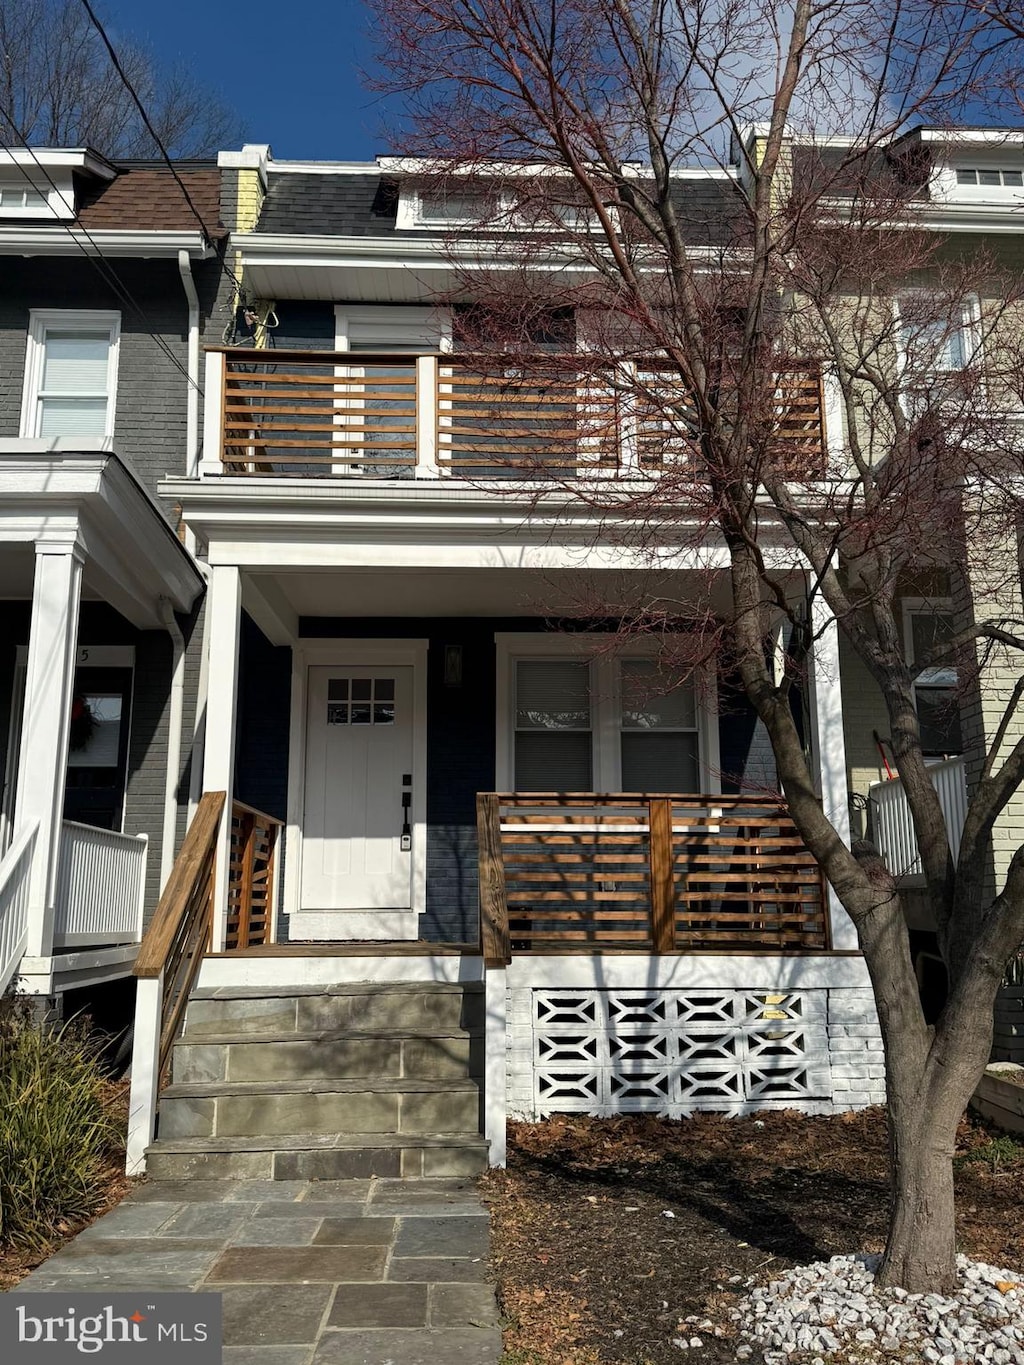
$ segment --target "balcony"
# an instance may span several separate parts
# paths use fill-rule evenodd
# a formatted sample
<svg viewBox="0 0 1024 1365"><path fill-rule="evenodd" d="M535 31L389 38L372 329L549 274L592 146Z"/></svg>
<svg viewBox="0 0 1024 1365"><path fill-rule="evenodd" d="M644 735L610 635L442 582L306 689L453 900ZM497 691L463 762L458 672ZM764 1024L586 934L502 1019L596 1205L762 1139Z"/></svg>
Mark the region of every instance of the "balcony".
<svg viewBox="0 0 1024 1365"><path fill-rule="evenodd" d="M224 475L265 479L361 476L368 478L637 478L689 463L695 448L695 423L677 377L665 369L628 362L604 384L567 366L564 358L539 357L536 366L500 370L454 354L371 353L215 348L207 351L204 477ZM819 476L824 456L822 387L819 368L806 361L780 368L768 438L792 468L794 479Z"/></svg>
<svg viewBox="0 0 1024 1365"><path fill-rule="evenodd" d="M910 884L923 880L921 861L908 801L902 782L898 777L871 785L869 799L872 805L872 826L874 840L890 873ZM951 854L955 860L958 856L967 807L966 766L963 758L957 757L930 764L928 771L937 792L946 827Z"/></svg>

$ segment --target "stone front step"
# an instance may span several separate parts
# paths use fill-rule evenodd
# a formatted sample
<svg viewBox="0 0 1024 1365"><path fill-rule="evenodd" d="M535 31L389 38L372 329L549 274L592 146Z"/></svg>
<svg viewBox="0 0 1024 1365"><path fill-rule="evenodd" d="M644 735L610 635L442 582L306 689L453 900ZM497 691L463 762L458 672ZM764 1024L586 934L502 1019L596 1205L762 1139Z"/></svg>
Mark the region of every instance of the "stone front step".
<svg viewBox="0 0 1024 1365"><path fill-rule="evenodd" d="M274 1033L303 1035L333 1029L351 1032L376 1032L382 1030L480 1030L485 1022L483 992L480 984L414 983L360 983L325 987L225 987L194 990L186 1010L185 1036Z"/></svg>
<svg viewBox="0 0 1024 1365"><path fill-rule="evenodd" d="M367 1079L291 1080L225 1082L219 1081L172 1085L163 1092L160 1103L159 1132L161 1139L295 1134L336 1135L339 1131L398 1135L459 1133L479 1129L481 1098L479 1087L469 1080L438 1081L412 1078L375 1078Z"/></svg>
<svg viewBox="0 0 1024 1365"><path fill-rule="evenodd" d="M482 1075L483 1036L460 1029L406 1028L399 1030L323 1030L282 1034L275 1032L251 1034L226 1033L182 1036L173 1046L172 1081L176 1084L222 1081L320 1080L374 1078L431 1079L464 1079Z"/></svg>
<svg viewBox="0 0 1024 1365"><path fill-rule="evenodd" d="M332 1180L380 1178L463 1177L479 1175L487 1165L487 1141L474 1131L433 1136L388 1134L291 1135L252 1137L161 1138L147 1150L147 1174L154 1180L272 1179L281 1180Z"/></svg>

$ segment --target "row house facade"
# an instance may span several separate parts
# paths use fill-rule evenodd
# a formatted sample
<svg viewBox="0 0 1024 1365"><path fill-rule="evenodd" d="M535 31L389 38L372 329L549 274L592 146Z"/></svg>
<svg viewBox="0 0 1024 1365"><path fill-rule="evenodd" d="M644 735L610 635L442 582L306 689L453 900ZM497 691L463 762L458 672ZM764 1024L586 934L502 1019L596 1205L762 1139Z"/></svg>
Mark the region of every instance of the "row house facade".
<svg viewBox="0 0 1024 1365"><path fill-rule="evenodd" d="M460 347L458 315L439 304L459 268L458 209L405 163L276 162L268 147L247 147L208 166L179 166L192 206L166 168L112 165L87 152L8 153L0 178L48 199L0 230L4 266L0 470L4 480L2 730L7 736L0 935L9 975L40 996L132 973L137 981L129 1168L159 1175L331 1176L460 1174L503 1159L505 1118L558 1112L747 1112L768 1106L826 1113L881 1101L885 1070L869 982L852 927L775 798L771 747L732 681L708 668L688 686L658 689L658 655L642 641L610 647L614 624L575 621L580 595L606 603L651 566L563 476L546 487L537 476L546 436L572 424L577 399L486 374ZM818 638L798 715L827 811L844 836L871 832L899 876L915 877L904 801L885 769L882 703L817 605ZM950 219L965 233L1013 230L1012 156L1002 144L946 144L923 133ZM955 680L939 673L919 681L953 841L962 815L970 741L984 739L985 714L949 721ZM692 172L679 189L683 225L695 248L718 249L743 203L739 173ZM785 398L795 440L841 447L842 420L825 376L809 374ZM716 550L679 544L659 553L660 584L681 601L703 589ZM947 609L944 580L907 585L905 628L929 637ZM636 433L618 433L610 476L644 482L644 451ZM925 912L915 925L924 988L940 991ZM561 444L558 466L591 477L587 452ZM957 196L958 169L1001 177ZM466 231L466 262L501 265ZM792 593L807 591L803 567L793 558Z"/></svg>

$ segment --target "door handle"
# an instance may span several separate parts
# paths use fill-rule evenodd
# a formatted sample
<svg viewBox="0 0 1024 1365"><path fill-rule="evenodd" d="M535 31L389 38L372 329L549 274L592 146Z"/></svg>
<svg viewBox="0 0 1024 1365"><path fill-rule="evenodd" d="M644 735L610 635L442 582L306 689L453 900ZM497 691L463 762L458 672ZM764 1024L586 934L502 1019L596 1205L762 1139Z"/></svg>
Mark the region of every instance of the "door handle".
<svg viewBox="0 0 1024 1365"><path fill-rule="evenodd" d="M402 790L402 826L400 840L400 850L404 852L411 850L411 829L409 817L411 802L411 792L407 786Z"/></svg>

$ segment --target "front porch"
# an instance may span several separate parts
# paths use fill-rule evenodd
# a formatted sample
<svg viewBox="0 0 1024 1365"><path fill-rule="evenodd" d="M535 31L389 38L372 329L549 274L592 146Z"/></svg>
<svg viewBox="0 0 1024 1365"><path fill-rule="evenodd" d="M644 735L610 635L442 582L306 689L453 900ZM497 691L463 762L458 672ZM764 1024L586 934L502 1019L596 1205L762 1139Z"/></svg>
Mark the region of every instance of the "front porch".
<svg viewBox="0 0 1024 1365"><path fill-rule="evenodd" d="M4 586L0 703L4 706L3 797L0 807L0 992L15 980L23 992L49 1002L69 991L129 976L143 933L148 881L160 875L156 859L149 859L150 838L126 800L129 771L149 748L148 735L133 744L132 721L139 727L156 690L171 690L170 666L138 683L139 665L150 665L152 637L182 639L174 613L188 614L203 588L198 569L150 496L105 440L61 440L13 440L0 443L0 578ZM164 817L162 858L172 856L178 756L171 743L172 757L156 774L161 789L173 794L157 808Z"/></svg>

